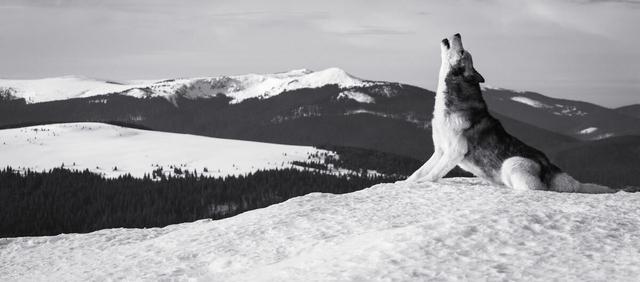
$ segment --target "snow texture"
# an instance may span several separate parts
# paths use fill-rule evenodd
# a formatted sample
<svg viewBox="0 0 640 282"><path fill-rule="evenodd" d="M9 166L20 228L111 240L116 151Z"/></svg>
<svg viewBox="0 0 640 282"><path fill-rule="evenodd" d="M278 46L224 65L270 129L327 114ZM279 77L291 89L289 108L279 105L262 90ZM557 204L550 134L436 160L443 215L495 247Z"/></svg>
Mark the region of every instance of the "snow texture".
<svg viewBox="0 0 640 282"><path fill-rule="evenodd" d="M581 134L591 134L598 130L598 128L596 127L589 127L584 129L578 132Z"/></svg>
<svg viewBox="0 0 640 282"><path fill-rule="evenodd" d="M68 169L89 170L110 177L115 177L128 173L136 177L142 177L145 173L149 173L162 166L165 174L173 173L171 166L192 172L194 169L209 176L241 175L261 169L268 169L292 167L291 161L308 161L309 155L313 158L320 155L333 153L311 147L273 144L152 131L134 129L99 123L66 123L0 130L0 167L10 166L16 169L46 170L64 165ZM203 172L205 167L209 172Z"/></svg>
<svg viewBox="0 0 640 282"><path fill-rule="evenodd" d="M636 281L640 274L640 193L624 193L593 195L561 193L542 191L516 191L487 184L475 178L465 179L445 179L440 183L412 184L382 184L357 192L341 195L313 193L262 209L247 212L231 218L214 221L208 220L148 229L109 229L86 234L70 234L48 237L29 237L0 239L0 278L9 281L165 280L243 281Z"/></svg>
<svg viewBox="0 0 640 282"><path fill-rule="evenodd" d="M227 76L164 80L160 81L146 80L141 80L117 83L74 76L28 80L14 80L0 79L0 89L10 89L13 96L24 98L29 103L35 103L116 93L140 98L151 97L163 97L173 101L178 95L190 99L215 97L219 95L224 95L230 97L232 103L237 103L250 98L267 98L288 91L304 88L316 88L332 84L345 88L372 85L378 83L362 80L353 76L338 68L329 68L324 70L314 72L306 69L294 70L287 72L271 74L254 74Z"/></svg>
<svg viewBox="0 0 640 282"><path fill-rule="evenodd" d="M546 104L537 100L522 96L515 96L510 98L512 100L517 102L522 103L535 108L545 109L549 110L552 114L560 116L567 116L571 117L580 116L584 116L588 114L588 113L575 106L559 104L551 105Z"/></svg>
<svg viewBox="0 0 640 282"><path fill-rule="evenodd" d="M514 96L516 97L512 97L511 100L522 103L528 105L532 107L539 108L548 108L552 107L536 100L530 98L519 96Z"/></svg>
<svg viewBox="0 0 640 282"><path fill-rule="evenodd" d="M375 99L367 94L355 91L343 91L338 95L337 99L350 99L355 101L359 103L375 103Z"/></svg>

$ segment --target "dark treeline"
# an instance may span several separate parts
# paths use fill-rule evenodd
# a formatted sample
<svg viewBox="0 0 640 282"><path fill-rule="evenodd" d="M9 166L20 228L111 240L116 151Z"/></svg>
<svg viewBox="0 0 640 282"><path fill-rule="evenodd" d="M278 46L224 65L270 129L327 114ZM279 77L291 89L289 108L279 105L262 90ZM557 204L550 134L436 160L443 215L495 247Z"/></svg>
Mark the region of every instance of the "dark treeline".
<svg viewBox="0 0 640 282"><path fill-rule="evenodd" d="M374 170L379 173L386 175L393 175L399 178L404 178L410 175L423 165L424 161L419 160L401 155L373 150L353 147L329 145L318 146L318 148L336 152L339 157L335 158L325 155L324 160L325 164L332 164L337 167L344 168L356 172L364 170ZM473 175L457 167L446 175L446 177L472 177ZM321 166L316 168L322 169Z"/></svg>
<svg viewBox="0 0 640 282"><path fill-rule="evenodd" d="M259 171L248 175L213 178L187 174L180 178L170 177L155 181L147 177L141 179L126 176L115 179L106 179L94 173L56 169L45 172L18 172L8 168L0 171L0 237L53 235L63 233L79 233L117 227L155 227L207 218L219 219L284 201L290 198L313 192L342 193L353 192L383 182L395 181L395 178L354 175L329 175L309 170L305 171L290 169Z"/></svg>

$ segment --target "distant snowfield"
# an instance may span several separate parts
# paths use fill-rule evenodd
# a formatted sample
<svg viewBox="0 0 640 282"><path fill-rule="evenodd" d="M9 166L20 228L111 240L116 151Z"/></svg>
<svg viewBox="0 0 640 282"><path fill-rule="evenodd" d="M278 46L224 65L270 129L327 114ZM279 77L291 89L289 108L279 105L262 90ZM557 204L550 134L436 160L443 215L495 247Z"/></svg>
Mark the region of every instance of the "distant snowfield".
<svg viewBox="0 0 640 282"><path fill-rule="evenodd" d="M511 97L511 100L522 103L535 108L548 109L555 115L564 116L584 116L588 114L575 106L559 104L551 105L546 104L537 100L532 99L527 97L519 96Z"/></svg>
<svg viewBox="0 0 640 282"><path fill-rule="evenodd" d="M522 103L528 105L532 107L539 108L548 108L552 107L536 100L527 97L519 96L514 96L516 97L512 97L511 100Z"/></svg>
<svg viewBox="0 0 640 282"><path fill-rule="evenodd" d="M306 161L310 155L329 152L311 147L284 145L226 139L134 129L98 123L67 123L0 130L0 167L10 166L16 169L29 169L40 171L63 166L68 169L89 170L110 177L115 177L128 173L139 178L161 166L166 174L173 173L171 166L212 176L240 175L263 169L285 168L292 167L291 161ZM203 172L206 167L209 172Z"/></svg>
<svg viewBox="0 0 640 282"><path fill-rule="evenodd" d="M354 91L345 91L341 93L340 93L337 98L340 99L350 99L360 103L375 103L375 99L367 94Z"/></svg>
<svg viewBox="0 0 640 282"><path fill-rule="evenodd" d="M598 128L596 127L589 127L579 131L580 134L591 134L598 130Z"/></svg>
<svg viewBox="0 0 640 282"><path fill-rule="evenodd" d="M267 98L288 91L304 88L316 88L331 84L347 87L365 86L374 84L377 82L366 81L352 76L340 68L329 68L321 71L314 71L303 69L271 74L252 74L229 76L175 79L157 81L149 80L142 80L123 82L114 82L98 80L79 76L72 76L27 80L16 80L0 79L0 92L4 90L16 97L23 98L29 103L37 103L58 100L87 97L115 93L141 98L146 97L163 97L170 100L179 95L189 99L214 97L220 94L230 97L232 103L237 103L250 98Z"/></svg>
<svg viewBox="0 0 640 282"><path fill-rule="evenodd" d="M382 184L357 192L341 195L313 193L262 209L247 212L234 217L215 221L206 220L151 229L109 229L86 234L71 234L48 237L26 237L0 240L0 276L3 280L50 281L194 279L208 281L411 281L636 281L640 274L640 193L620 193L604 195L567 194L539 191L519 192L486 184L477 179L449 179L437 184Z"/></svg>

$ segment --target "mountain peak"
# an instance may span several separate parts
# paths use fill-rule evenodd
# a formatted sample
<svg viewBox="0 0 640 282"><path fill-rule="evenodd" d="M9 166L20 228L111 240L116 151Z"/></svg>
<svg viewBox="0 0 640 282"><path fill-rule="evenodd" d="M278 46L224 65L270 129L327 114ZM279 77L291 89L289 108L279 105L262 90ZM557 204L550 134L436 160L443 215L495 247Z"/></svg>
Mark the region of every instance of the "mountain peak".
<svg viewBox="0 0 640 282"><path fill-rule="evenodd" d="M131 81L127 83L121 83L94 79L82 76L75 75L29 80L0 80L0 87L14 89L16 98L25 98L28 103L35 103L94 96L113 93L139 97L139 93L144 93L143 97L162 97L173 100L178 93L184 97L193 99L213 97L223 94L232 98L232 103L237 103L250 98L267 98L288 91L304 88L316 88L333 84L343 87L351 87L368 85L372 83L352 76L342 69L336 67L333 67L318 71L314 71L307 69L296 69L284 72L265 74L252 74L210 77L170 79L158 81L148 80ZM141 92L140 89L148 89ZM152 92L148 93L149 88Z"/></svg>

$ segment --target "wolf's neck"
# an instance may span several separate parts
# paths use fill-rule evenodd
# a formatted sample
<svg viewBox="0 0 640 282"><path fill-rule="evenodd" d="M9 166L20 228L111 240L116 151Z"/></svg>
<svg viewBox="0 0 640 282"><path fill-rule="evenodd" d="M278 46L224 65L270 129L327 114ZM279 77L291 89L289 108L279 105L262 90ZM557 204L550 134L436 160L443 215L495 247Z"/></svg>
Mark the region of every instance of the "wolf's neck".
<svg viewBox="0 0 640 282"><path fill-rule="evenodd" d="M458 112L467 112L472 111L477 113L480 112L487 111L486 104L482 96L481 90L478 83L470 83L460 80L460 78L446 79L448 78L439 76L438 86L436 92L434 112L434 116L448 114Z"/></svg>

